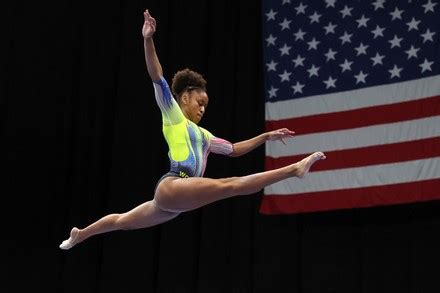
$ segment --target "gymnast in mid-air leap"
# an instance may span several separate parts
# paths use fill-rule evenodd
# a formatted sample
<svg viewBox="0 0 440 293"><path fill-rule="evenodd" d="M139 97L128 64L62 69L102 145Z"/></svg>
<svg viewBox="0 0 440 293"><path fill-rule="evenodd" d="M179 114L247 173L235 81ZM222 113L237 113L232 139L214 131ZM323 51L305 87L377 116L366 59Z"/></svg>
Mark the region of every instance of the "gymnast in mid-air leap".
<svg viewBox="0 0 440 293"><path fill-rule="evenodd" d="M66 250L95 235L117 230L128 230L145 228L160 224L176 217L181 213L199 208L216 201L236 196L256 193L266 186L291 177L302 178L316 161L326 158L322 152L316 152L296 163L276 169L240 177L234 177L215 179L203 177L208 156L210 152L235 157L243 155L258 147L267 141L282 140L292 137L294 132L285 128L263 133L250 139L235 143L218 138L205 129L197 125L204 115L208 104L208 95L206 89L206 81L201 74L189 69L184 69L175 73L172 80L171 91L163 75L162 68L156 52L153 40L153 36L156 30L156 21L146 9L144 13L144 23L142 29L146 66L154 88L156 101L162 114L162 127L164 136L169 148L170 171L159 179L156 186L153 199L141 204L133 209L124 213L109 214L101 218L82 229L75 227L71 228L70 237L62 242L59 247Z"/></svg>

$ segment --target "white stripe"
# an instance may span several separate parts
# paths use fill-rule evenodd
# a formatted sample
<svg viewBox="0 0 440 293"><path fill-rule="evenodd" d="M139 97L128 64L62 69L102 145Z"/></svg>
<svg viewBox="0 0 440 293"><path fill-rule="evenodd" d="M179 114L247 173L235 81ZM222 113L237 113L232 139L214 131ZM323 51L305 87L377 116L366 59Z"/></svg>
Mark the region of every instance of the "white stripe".
<svg viewBox="0 0 440 293"><path fill-rule="evenodd" d="M280 157L311 153L315 151L328 151L350 149L384 144L395 143L440 136L440 116L436 116L429 118L424 118L402 122L385 124L359 128L326 132L295 136L294 138L285 141L286 145L278 141L270 141L266 142L266 156L277 158Z"/></svg>
<svg viewBox="0 0 440 293"><path fill-rule="evenodd" d="M320 95L271 103L267 102L265 107L266 111L266 120L278 120L299 117L357 109L374 106L391 104L396 103L436 96L440 94L440 75L388 85L384 85L325 95Z"/></svg>
<svg viewBox="0 0 440 293"><path fill-rule="evenodd" d="M380 165L316 172L312 172L308 174L302 179L294 178L290 178L271 185L264 189L264 194L276 194L282 195L295 194L333 190L337 190L402 183L440 178L440 157L435 158ZM319 160L316 164L320 164Z"/></svg>

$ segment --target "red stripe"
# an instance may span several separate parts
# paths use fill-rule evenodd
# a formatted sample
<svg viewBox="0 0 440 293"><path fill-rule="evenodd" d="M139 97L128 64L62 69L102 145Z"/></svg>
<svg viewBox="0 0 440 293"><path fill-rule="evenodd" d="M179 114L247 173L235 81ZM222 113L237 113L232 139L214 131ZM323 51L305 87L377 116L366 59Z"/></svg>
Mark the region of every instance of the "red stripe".
<svg viewBox="0 0 440 293"><path fill-rule="evenodd" d="M336 151L325 152L327 159L313 166L311 171L318 171L348 168L390 163L405 161L416 160L440 156L440 137L431 138L412 141L352 149ZM294 163L306 157L308 154L276 158L266 156L265 160L266 170L270 170Z"/></svg>
<svg viewBox="0 0 440 293"><path fill-rule="evenodd" d="M261 214L290 214L330 210L360 208L385 205L389 205L436 200L440 199L440 179L422 181L373 187L328 191L293 195L264 195L260 210Z"/></svg>
<svg viewBox="0 0 440 293"><path fill-rule="evenodd" d="M429 98L393 104L369 107L353 110L330 113L307 116L280 120L266 121L266 127L267 131L273 130L286 127L294 131L298 135L355 128L387 123L391 123L427 117L435 116L440 114L440 96L429 97Z"/></svg>

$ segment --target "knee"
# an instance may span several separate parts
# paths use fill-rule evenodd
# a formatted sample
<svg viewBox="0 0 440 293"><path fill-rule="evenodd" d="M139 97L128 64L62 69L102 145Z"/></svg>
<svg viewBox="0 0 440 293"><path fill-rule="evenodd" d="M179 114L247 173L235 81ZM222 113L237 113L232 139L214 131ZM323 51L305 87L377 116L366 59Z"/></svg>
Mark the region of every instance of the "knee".
<svg viewBox="0 0 440 293"><path fill-rule="evenodd" d="M241 190L241 184L239 178L240 177L230 177L227 182L223 182L222 184L222 188L223 192L227 195L234 195L238 194Z"/></svg>

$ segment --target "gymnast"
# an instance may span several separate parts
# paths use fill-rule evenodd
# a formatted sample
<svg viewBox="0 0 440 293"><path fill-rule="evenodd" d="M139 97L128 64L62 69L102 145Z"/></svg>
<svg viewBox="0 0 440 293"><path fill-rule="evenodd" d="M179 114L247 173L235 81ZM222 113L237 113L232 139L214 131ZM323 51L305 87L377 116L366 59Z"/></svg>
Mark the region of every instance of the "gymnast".
<svg viewBox="0 0 440 293"><path fill-rule="evenodd" d="M170 170L159 179L156 185L153 199L143 203L133 209L126 212L109 214L84 228L73 227L70 232L70 237L62 242L59 247L64 250L69 249L94 235L120 230L129 230L145 228L161 224L176 217L181 213L193 210L217 201L241 195L248 195L256 193L266 186L291 177L302 178L316 161L326 158L322 152L316 152L293 164L276 169L252 174L246 176L215 179L203 177L209 152L235 157L246 154L268 141L283 140L293 136L294 132L286 128L266 132L250 139L235 143L216 137L212 133L198 125L206 111L209 101L206 86L206 81L201 74L187 68L176 72L172 78L171 89L163 76L162 68L156 52L153 40L153 36L156 30L156 22L147 9L144 13L144 23L142 29L146 67L154 88L155 98L162 115L162 127L164 136L169 148Z"/></svg>

